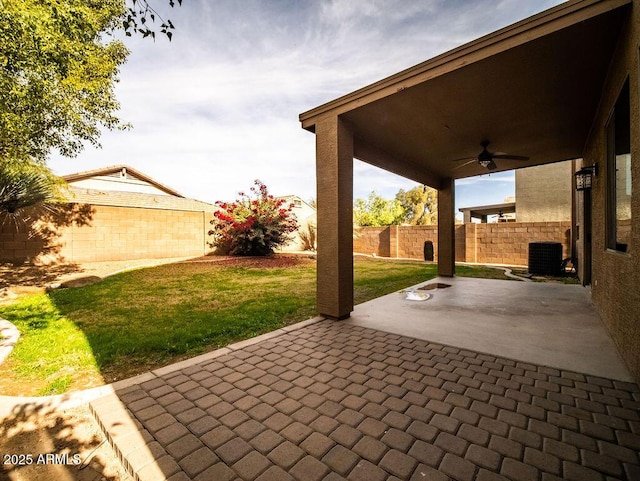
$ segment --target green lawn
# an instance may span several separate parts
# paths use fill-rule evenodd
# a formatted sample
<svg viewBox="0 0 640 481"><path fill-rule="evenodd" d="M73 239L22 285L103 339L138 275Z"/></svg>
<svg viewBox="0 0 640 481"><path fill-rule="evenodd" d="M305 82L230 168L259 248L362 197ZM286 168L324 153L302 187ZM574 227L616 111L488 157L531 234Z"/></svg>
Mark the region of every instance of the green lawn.
<svg viewBox="0 0 640 481"><path fill-rule="evenodd" d="M250 263L245 265L203 264L173 264L121 273L89 286L56 290L44 295L32 295L8 306L0 306L0 316L16 324L22 336L13 353L0 367L0 392L7 394L38 395L65 392L110 382L208 351L315 316L315 260L304 259L293 267L252 267ZM354 272L356 304L393 292L435 277L437 266L414 262L356 259Z"/></svg>

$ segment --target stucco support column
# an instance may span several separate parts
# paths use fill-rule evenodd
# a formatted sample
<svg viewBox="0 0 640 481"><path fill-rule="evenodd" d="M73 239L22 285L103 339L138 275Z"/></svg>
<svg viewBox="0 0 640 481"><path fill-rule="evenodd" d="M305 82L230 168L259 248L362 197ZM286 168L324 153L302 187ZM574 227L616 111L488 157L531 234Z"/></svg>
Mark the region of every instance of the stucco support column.
<svg viewBox="0 0 640 481"><path fill-rule="evenodd" d="M453 277L455 273L455 186L454 178L444 178L441 182L438 192L438 275L444 277Z"/></svg>
<svg viewBox="0 0 640 481"><path fill-rule="evenodd" d="M353 133L347 124L337 116L320 119L315 125L316 143L317 212L317 307L319 314L335 319L346 319L353 310L353 164L354 149Z"/></svg>

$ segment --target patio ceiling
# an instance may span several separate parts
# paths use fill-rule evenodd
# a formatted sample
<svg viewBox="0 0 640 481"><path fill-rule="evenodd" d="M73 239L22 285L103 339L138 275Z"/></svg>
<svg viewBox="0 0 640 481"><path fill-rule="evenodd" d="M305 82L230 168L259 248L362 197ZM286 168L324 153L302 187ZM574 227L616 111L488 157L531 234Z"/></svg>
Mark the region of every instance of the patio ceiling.
<svg viewBox="0 0 640 481"><path fill-rule="evenodd" d="M491 141L488 150L530 157L527 161L496 159L496 172L581 157L601 95L605 78L618 36L626 18L628 0L580 0L566 3L496 32L300 115L303 128L314 131L317 120L326 115L340 115L353 129L355 158L419 182L438 188L443 178L461 178L484 174L490 171L474 162L452 160L476 157L481 150L481 140Z"/></svg>

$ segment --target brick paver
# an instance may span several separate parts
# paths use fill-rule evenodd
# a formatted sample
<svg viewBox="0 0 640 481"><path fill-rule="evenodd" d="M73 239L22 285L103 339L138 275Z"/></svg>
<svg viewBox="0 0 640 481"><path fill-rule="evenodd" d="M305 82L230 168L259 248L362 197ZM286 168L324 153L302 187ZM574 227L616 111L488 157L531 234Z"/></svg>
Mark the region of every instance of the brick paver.
<svg viewBox="0 0 640 481"><path fill-rule="evenodd" d="M294 480L356 480L379 481L428 479L537 481L542 480L635 480L640 472L640 390L636 384L544 367L332 321L318 321L205 357L201 361L128 387L92 403L92 410L127 466L137 470L137 479Z"/></svg>

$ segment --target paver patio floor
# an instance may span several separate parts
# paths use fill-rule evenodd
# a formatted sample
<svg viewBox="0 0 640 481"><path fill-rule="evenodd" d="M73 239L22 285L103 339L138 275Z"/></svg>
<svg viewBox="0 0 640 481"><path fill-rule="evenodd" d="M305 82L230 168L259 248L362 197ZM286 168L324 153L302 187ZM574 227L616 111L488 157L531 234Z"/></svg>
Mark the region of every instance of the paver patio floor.
<svg viewBox="0 0 640 481"><path fill-rule="evenodd" d="M561 479L580 481L640 480L640 390L636 384L525 363L334 321L323 320L255 342L248 342L203 358L188 367L160 370L143 381L96 400L90 405L127 467L143 480L314 480L364 480L551 481Z"/></svg>

